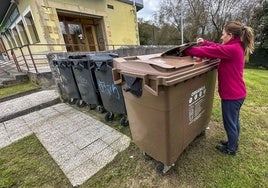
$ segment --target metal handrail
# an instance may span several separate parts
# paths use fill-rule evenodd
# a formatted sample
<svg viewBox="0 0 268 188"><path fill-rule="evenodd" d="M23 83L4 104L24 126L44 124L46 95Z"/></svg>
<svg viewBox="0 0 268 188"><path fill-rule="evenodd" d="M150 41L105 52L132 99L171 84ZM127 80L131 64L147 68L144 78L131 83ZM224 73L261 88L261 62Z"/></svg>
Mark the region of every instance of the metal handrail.
<svg viewBox="0 0 268 188"><path fill-rule="evenodd" d="M33 56L36 55L32 53L31 47L34 46L43 46L47 47L52 46L66 46L64 47L73 46L80 46L85 47L85 45L83 44L46 44L37 43L33 44L29 44L23 45L19 47L16 47L8 49L5 51L0 52L2 53L6 53L8 56L8 58L13 61L16 66L18 72L22 72L22 70L20 66L20 64L17 58L18 57L18 53L16 56L15 51L20 51L20 55L21 55L28 71L30 70L29 65L26 58L24 57L27 55L29 55L33 66L36 73L38 73L38 69L34 58ZM112 47L113 51L114 51L116 47L125 46L138 46L136 45L116 45L112 44L114 45L101 45L107 47ZM89 47L100 47L100 45L90 44L91 45L86 45ZM24 48L27 48L28 54L25 55L25 53L23 51ZM52 51L50 50L49 50L44 54L41 55L45 55L48 53ZM101 51L107 51L105 50L98 50ZM9 54L10 51L11 57ZM39 54L40 56L40 53Z"/></svg>

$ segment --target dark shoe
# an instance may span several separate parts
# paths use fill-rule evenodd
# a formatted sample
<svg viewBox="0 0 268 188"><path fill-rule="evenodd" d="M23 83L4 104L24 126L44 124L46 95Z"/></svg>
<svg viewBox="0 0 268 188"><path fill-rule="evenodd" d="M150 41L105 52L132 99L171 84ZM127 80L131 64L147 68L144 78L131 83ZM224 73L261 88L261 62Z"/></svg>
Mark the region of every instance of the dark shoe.
<svg viewBox="0 0 268 188"><path fill-rule="evenodd" d="M228 141L221 140L220 142L223 146L227 146L228 142Z"/></svg>
<svg viewBox="0 0 268 188"><path fill-rule="evenodd" d="M226 146L228 145L228 141L221 140L220 143L221 145ZM237 144L236 151L238 150L238 146Z"/></svg>
<svg viewBox="0 0 268 188"><path fill-rule="evenodd" d="M229 150L226 146L222 146L218 145L217 147L216 145L216 149L221 152L225 154L228 154L234 156L236 155L236 152L234 151Z"/></svg>

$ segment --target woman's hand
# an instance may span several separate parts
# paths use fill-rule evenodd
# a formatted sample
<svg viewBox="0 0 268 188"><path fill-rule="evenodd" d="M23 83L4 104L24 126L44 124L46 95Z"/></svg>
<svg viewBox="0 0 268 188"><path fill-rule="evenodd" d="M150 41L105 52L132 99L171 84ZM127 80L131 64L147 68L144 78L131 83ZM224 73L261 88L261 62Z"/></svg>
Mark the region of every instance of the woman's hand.
<svg viewBox="0 0 268 188"><path fill-rule="evenodd" d="M202 38L198 38L197 41L198 46L199 45L203 45L204 43L204 39Z"/></svg>

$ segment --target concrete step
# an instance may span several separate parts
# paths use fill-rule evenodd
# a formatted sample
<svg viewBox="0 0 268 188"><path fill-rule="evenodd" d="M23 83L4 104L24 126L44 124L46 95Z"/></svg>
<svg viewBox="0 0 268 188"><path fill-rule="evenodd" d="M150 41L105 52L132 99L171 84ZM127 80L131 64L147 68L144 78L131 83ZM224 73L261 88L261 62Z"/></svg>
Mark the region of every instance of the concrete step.
<svg viewBox="0 0 268 188"><path fill-rule="evenodd" d="M27 114L31 112L45 108L61 102L58 94L57 91L53 90L42 90L37 92L36 92L23 96L16 98L11 98L8 100L2 100L2 102L0 102L0 123L4 122L11 119Z"/></svg>
<svg viewBox="0 0 268 188"><path fill-rule="evenodd" d="M26 72L18 72L16 68L14 65L6 63L7 62L1 62L0 65L0 88L8 87L11 86L26 82L30 79L29 78Z"/></svg>
<svg viewBox="0 0 268 188"><path fill-rule="evenodd" d="M17 73L18 71L14 63L11 62L13 61L6 62L0 61L0 67L1 71L3 71L10 75L10 74Z"/></svg>
<svg viewBox="0 0 268 188"><path fill-rule="evenodd" d="M34 93L41 91L43 90L40 88L36 88L29 90L15 94L7 96L8 97L0 98L0 103L3 102L14 99L28 95Z"/></svg>
<svg viewBox="0 0 268 188"><path fill-rule="evenodd" d="M4 88L5 87L7 82L12 81L16 80L11 76L2 70L1 69L0 67L0 88Z"/></svg>
<svg viewBox="0 0 268 188"><path fill-rule="evenodd" d="M8 77L4 78L0 78L0 80L4 87L7 87L16 85L21 83L25 83L25 82L29 81L29 79L26 73L17 73L12 75L11 75Z"/></svg>

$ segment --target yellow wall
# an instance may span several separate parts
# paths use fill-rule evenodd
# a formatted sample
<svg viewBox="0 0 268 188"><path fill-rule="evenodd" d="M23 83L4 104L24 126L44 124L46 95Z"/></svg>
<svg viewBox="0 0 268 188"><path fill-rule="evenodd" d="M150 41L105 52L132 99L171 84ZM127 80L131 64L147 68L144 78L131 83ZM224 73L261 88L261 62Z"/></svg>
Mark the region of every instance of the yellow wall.
<svg viewBox="0 0 268 188"><path fill-rule="evenodd" d="M50 6L51 7L58 8L63 10L67 10L71 11L84 13L88 14L99 15L104 15L105 13L104 0L81 0L77 1L73 0L44 0L46 5Z"/></svg>
<svg viewBox="0 0 268 188"><path fill-rule="evenodd" d="M37 3L43 2L41 1L25 0L21 0L20 2L19 0L18 8L23 21L25 26L26 26L26 25L23 14L27 13L27 10L31 10L30 11L34 20L35 25L38 35L40 42L37 43L42 44L46 44L48 43L46 39L46 34L44 29L44 25L42 19L43 15L41 6ZM36 46L31 46L32 53L41 52L45 52L49 51L49 48L46 46L42 46L38 45ZM29 28L25 27L30 43L31 45L33 42L28 29Z"/></svg>
<svg viewBox="0 0 268 188"><path fill-rule="evenodd" d="M136 13L135 8L131 5L114 0L80 0L78 6L77 1L69 0L49 0L48 5L55 8L84 13L93 15L102 16L104 21L104 29L106 41L107 45L139 45L138 31L137 27L136 18ZM114 6L114 9L107 8L107 4Z"/></svg>
<svg viewBox="0 0 268 188"><path fill-rule="evenodd" d="M39 44L64 44L64 40L61 31L57 14L56 9L60 9L75 12L99 16L103 17L103 28L104 38L106 45L139 45L138 30L137 28L135 7L131 5L115 0L43 0L19 0L18 7L22 20L26 26L23 16L23 13L25 13L25 10L30 9L32 14L40 41ZM59 47L35 46L31 47L32 53L54 51L64 51L66 47ZM33 44L27 27L25 27L28 36L31 44ZM108 4L113 6L115 8L113 9L106 8Z"/></svg>
<svg viewBox="0 0 268 188"><path fill-rule="evenodd" d="M117 1L113 0L106 0L107 4L113 5L115 9L108 9L107 7L107 11L106 22L105 20L107 30L108 42L109 44L128 45L139 45L138 31L137 27L136 18L136 14L135 7L131 5Z"/></svg>

